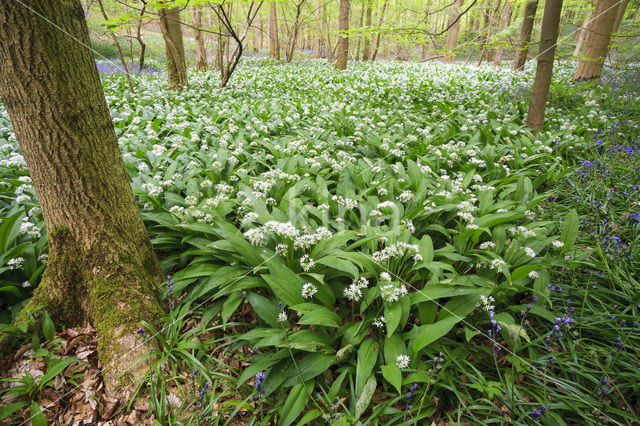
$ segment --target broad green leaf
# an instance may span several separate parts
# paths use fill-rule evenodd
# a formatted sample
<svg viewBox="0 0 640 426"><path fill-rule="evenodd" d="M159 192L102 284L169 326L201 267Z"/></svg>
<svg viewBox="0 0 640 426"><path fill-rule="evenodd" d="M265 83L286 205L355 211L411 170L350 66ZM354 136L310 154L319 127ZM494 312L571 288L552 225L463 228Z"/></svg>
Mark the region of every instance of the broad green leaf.
<svg viewBox="0 0 640 426"><path fill-rule="evenodd" d="M370 403L373 396L377 387L377 382L375 377L376 376L372 374L366 381L363 387L362 393L360 394L356 404L355 416L355 420L359 419L362 415Z"/></svg>
<svg viewBox="0 0 640 426"><path fill-rule="evenodd" d="M43 310L41 315L42 325L42 329L45 339L50 341L54 339L55 335L55 327L52 320L46 311Z"/></svg>
<svg viewBox="0 0 640 426"><path fill-rule="evenodd" d="M284 426L290 426L302 412L306 405L313 390L314 386L314 382L309 382L307 383L300 383L292 388L284 404L279 411L280 418L277 424Z"/></svg>
<svg viewBox="0 0 640 426"><path fill-rule="evenodd" d="M379 348L378 343L374 340L368 337L359 347L357 355L356 378L356 395L360 395L364 388L366 382L371 375L376 364L379 352Z"/></svg>
<svg viewBox="0 0 640 426"><path fill-rule="evenodd" d="M564 244L564 250L569 251L573 246L577 238L579 230L579 218L577 212L573 208L566 216L562 226L560 239Z"/></svg>
<svg viewBox="0 0 640 426"><path fill-rule="evenodd" d="M399 394L402 392L402 373L399 367L395 363L391 363L381 367L382 374L385 379L396 389Z"/></svg>

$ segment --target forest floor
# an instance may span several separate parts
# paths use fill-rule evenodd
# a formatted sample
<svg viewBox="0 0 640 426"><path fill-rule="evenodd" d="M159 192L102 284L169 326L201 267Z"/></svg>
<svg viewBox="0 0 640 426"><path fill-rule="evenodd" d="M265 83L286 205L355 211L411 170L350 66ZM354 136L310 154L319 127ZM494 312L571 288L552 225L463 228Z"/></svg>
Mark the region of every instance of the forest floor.
<svg viewBox="0 0 640 426"><path fill-rule="evenodd" d="M555 70L544 132L534 136L524 127L534 66L520 73L503 68L390 62L350 64L349 71L338 73L323 61L303 61L285 65L262 59L246 59L226 89L219 90L216 72L189 72L190 88L182 92L166 91L165 75L156 71L133 75L136 94L129 93L121 74L103 74L105 93L137 202L167 279L162 297L168 313L163 324L141 324L140 332L149 344L149 370L130 406L103 394L92 328L65 329L48 322L34 335L2 325L25 345L7 362L0 387L0 421L16 425L33 416L33 424L72 422L91 418L90 423L276 424L374 424L473 423L632 424L640 415L640 348L639 309L640 151L638 147L638 67L609 68L600 82L571 83L575 63L560 63ZM5 111L0 107L0 252L4 253L0 276L0 323L9 324L38 284L47 259L46 234L36 196Z"/></svg>

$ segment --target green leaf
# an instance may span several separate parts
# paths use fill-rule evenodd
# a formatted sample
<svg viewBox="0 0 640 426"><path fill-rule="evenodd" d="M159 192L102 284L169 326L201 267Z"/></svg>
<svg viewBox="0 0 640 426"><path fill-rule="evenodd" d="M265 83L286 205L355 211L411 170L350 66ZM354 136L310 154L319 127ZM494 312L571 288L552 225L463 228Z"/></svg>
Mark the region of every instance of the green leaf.
<svg viewBox="0 0 640 426"><path fill-rule="evenodd" d="M261 319L274 328L280 328L278 321L278 305L274 302L267 298L258 294L250 292L246 297L255 312Z"/></svg>
<svg viewBox="0 0 640 426"><path fill-rule="evenodd" d="M13 414L21 409L28 404L26 401L22 401L0 408L0 420L3 420L8 418Z"/></svg>
<svg viewBox="0 0 640 426"><path fill-rule="evenodd" d="M34 426L47 426L47 422L45 417L36 401L32 401L31 404L31 425Z"/></svg>
<svg viewBox="0 0 640 426"><path fill-rule="evenodd" d="M402 373L399 367L395 363L391 363L381 367L383 377L396 389L399 394L401 393L402 381Z"/></svg>
<svg viewBox="0 0 640 426"><path fill-rule="evenodd" d="M46 384L50 382L53 378L60 374L72 363L78 361L78 358L72 357L61 360L57 362L53 365L48 366L46 374L40 378L39 389L42 390Z"/></svg>
<svg viewBox="0 0 640 426"><path fill-rule="evenodd" d="M223 304L221 315L224 326L229 319L235 312L238 307L244 298L243 292L237 291L239 292L232 293Z"/></svg>
<svg viewBox="0 0 640 426"><path fill-rule="evenodd" d="M373 396L376 390L377 386L376 376L372 374L367 380L364 385L361 393L356 404L355 416L355 420L359 419L362 415L370 403Z"/></svg>
<svg viewBox="0 0 640 426"><path fill-rule="evenodd" d="M356 395L360 395L363 391L366 382L371 375L376 364L379 352L379 347L377 342L371 338L368 338L361 344L357 354L356 379Z"/></svg>
<svg viewBox="0 0 640 426"><path fill-rule="evenodd" d="M287 426L291 425L302 412L306 405L309 399L309 395L313 390L314 385L313 381L308 383L300 383L292 388L284 404L279 411L280 418L278 422L279 425Z"/></svg>
<svg viewBox="0 0 640 426"><path fill-rule="evenodd" d="M398 302L393 303L385 303L384 309L385 321L386 319L387 336L391 336L393 334L400 323L401 318L402 314L402 305Z"/></svg>
<svg viewBox="0 0 640 426"><path fill-rule="evenodd" d="M316 261L318 263L324 265L328 267L339 271L344 272L350 276L354 279L358 279L359 273L358 268L351 262L347 260L334 256L326 256Z"/></svg>
<svg viewBox="0 0 640 426"><path fill-rule="evenodd" d="M42 310L42 328L43 334L46 339L50 341L54 339L55 335L55 327L52 320L46 311Z"/></svg>
<svg viewBox="0 0 640 426"><path fill-rule="evenodd" d="M290 269L283 264L280 259L274 258L266 263L270 273L262 276L278 299L285 303L286 305L291 306L305 302L301 296L302 286L300 278Z"/></svg>
<svg viewBox="0 0 640 426"><path fill-rule="evenodd" d="M575 209L572 209L566 216L562 226L561 235L560 239L564 244L564 250L567 251L571 249L576 241L579 230L579 218L577 213Z"/></svg>
<svg viewBox="0 0 640 426"><path fill-rule="evenodd" d="M298 321L298 324L305 325L317 325L329 327L339 327L341 320L338 314L322 306L310 303L304 303L290 307L303 315Z"/></svg>
<svg viewBox="0 0 640 426"><path fill-rule="evenodd" d="M297 365L293 365L284 373L285 379L282 385L283 387L291 386L302 381L307 381L312 379L325 372L330 366L334 364L336 357L333 355L327 355L320 353L310 353L303 358Z"/></svg>

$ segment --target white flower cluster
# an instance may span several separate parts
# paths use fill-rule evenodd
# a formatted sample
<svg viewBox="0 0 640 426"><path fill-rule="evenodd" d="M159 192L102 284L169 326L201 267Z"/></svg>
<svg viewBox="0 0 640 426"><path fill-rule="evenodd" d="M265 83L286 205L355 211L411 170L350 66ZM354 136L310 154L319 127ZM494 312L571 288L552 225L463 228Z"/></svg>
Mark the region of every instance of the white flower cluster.
<svg viewBox="0 0 640 426"><path fill-rule="evenodd" d="M372 256L375 261L379 263L386 261L393 258L401 258L405 256L410 256L416 262L422 261L422 256L418 253L419 249L418 245L402 242L398 242L394 244L379 251L374 252Z"/></svg>
<svg viewBox="0 0 640 426"><path fill-rule="evenodd" d="M353 281L344 291L344 296L348 299L352 301L359 301L362 297L362 290L368 287L368 281L365 277L361 277L358 279Z"/></svg>

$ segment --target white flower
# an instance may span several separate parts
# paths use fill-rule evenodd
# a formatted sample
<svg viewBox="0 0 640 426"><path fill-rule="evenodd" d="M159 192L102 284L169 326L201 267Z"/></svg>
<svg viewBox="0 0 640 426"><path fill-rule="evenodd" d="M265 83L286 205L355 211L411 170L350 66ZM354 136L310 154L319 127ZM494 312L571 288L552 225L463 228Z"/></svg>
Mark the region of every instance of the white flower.
<svg viewBox="0 0 640 426"><path fill-rule="evenodd" d="M277 255L282 255L286 254L288 247L286 244L278 244L275 250Z"/></svg>
<svg viewBox="0 0 640 426"><path fill-rule="evenodd" d="M307 283L303 285L302 290L302 297L305 299L310 298L315 294L316 294L318 290L317 289L314 285L310 283Z"/></svg>
<svg viewBox="0 0 640 426"><path fill-rule="evenodd" d="M302 269L306 272L307 272L312 269L315 265L315 261L312 259L310 257L307 253L300 258L300 265Z"/></svg>
<svg viewBox="0 0 640 426"><path fill-rule="evenodd" d="M498 273L502 273L503 272L503 268L506 266L506 262L501 259L494 259L491 261L490 268L491 269L496 269Z"/></svg>
<svg viewBox="0 0 640 426"><path fill-rule="evenodd" d="M482 295L480 296L482 305L482 309L486 311L493 311L496 307L492 304L496 301L495 300L492 296L488 296Z"/></svg>
<svg viewBox="0 0 640 426"><path fill-rule="evenodd" d="M26 288L31 287L31 283L29 281L25 281L21 284L22 288Z"/></svg>
<svg viewBox="0 0 640 426"><path fill-rule="evenodd" d="M285 311L281 311L278 316L278 322L286 322L288 319L288 317Z"/></svg>
<svg viewBox="0 0 640 426"><path fill-rule="evenodd" d="M380 281L392 281L392 278L390 274L386 272L382 272L380 275Z"/></svg>
<svg viewBox="0 0 640 426"><path fill-rule="evenodd" d="M482 250L486 250L489 248L495 248L496 246L496 244L492 242L488 241L480 244L479 248Z"/></svg>
<svg viewBox="0 0 640 426"><path fill-rule="evenodd" d="M531 258L535 258L536 256L536 254L534 250L528 247L525 247L524 250L527 256L529 256Z"/></svg>
<svg viewBox="0 0 640 426"><path fill-rule="evenodd" d="M17 257L9 260L7 263L9 270L17 270L22 268L24 262L24 258L22 257Z"/></svg>
<svg viewBox="0 0 640 426"><path fill-rule="evenodd" d="M556 240L557 241L553 241L552 244L555 248L560 248L564 247L564 243L560 241Z"/></svg>
<svg viewBox="0 0 640 426"><path fill-rule="evenodd" d="M531 279L535 279L539 277L539 273L536 271L531 271L530 273L529 271L528 277Z"/></svg>
<svg viewBox="0 0 640 426"><path fill-rule="evenodd" d="M386 320L384 316L380 316L380 317L374 320L373 325L377 327L384 327L386 324Z"/></svg>
<svg viewBox="0 0 640 426"><path fill-rule="evenodd" d="M404 369L408 368L410 361L410 360L409 356L403 354L396 356L396 364L400 369Z"/></svg>

